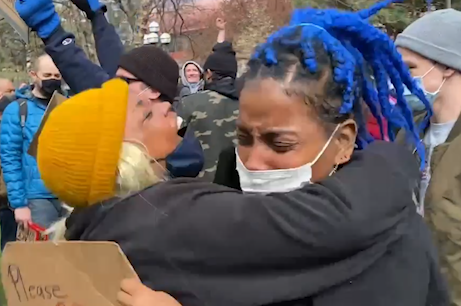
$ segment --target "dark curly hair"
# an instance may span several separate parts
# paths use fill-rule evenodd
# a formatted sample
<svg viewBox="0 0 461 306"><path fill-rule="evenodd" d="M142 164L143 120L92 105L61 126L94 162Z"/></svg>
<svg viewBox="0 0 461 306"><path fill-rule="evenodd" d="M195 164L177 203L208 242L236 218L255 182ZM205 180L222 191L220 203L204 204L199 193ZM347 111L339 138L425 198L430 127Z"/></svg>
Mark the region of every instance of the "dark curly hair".
<svg viewBox="0 0 461 306"><path fill-rule="evenodd" d="M325 126L337 125L349 118L354 118L358 125L357 144L360 150L373 140L366 127L365 120L362 110L364 102L380 125L382 137L384 132L382 118L386 118L388 136L391 141L395 140L395 131L402 129L406 130L407 140L414 142L423 164L425 160L424 150L419 137L419 128L415 127L412 112L403 95L404 85L424 103L429 113L422 124L426 126L432 113L430 105L421 89L415 85L409 71L391 40L386 34L372 26L368 21L371 16L395 1L387 0L361 11L349 12L332 9L323 10L310 8L294 10L289 26L283 27L268 37L267 41L257 47L248 65L248 69L244 77L245 81L270 78L280 82L288 95L297 95L302 97L308 105L312 106ZM395 86L397 101L396 105L392 105L389 100L389 81Z"/></svg>

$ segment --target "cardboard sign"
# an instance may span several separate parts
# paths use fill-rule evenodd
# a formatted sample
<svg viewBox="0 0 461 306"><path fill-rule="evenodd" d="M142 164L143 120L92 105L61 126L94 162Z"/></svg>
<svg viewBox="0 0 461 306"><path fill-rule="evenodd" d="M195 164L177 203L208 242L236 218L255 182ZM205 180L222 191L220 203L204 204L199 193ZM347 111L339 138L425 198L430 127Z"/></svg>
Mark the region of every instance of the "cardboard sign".
<svg viewBox="0 0 461 306"><path fill-rule="evenodd" d="M55 92L50 100L50 101L46 109L40 125L30 145L27 153L37 159L38 140L42 130L49 116L49 115L54 109L55 108L62 103L67 100L67 98L57 92Z"/></svg>
<svg viewBox="0 0 461 306"><path fill-rule="evenodd" d="M112 306L119 305L116 299L122 279L138 277L124 254L116 243L108 242L77 242L61 242L57 244L50 242L20 242L8 243L3 253L2 260L2 281L9 306Z"/></svg>
<svg viewBox="0 0 461 306"><path fill-rule="evenodd" d="M0 0L0 17L3 17L17 32L25 43L29 43L29 28L20 17L15 9L15 0Z"/></svg>

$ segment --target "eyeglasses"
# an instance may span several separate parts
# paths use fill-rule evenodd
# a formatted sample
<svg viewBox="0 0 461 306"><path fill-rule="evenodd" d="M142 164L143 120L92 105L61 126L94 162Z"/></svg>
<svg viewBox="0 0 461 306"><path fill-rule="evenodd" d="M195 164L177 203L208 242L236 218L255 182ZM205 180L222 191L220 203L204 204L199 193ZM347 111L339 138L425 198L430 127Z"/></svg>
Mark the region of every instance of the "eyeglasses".
<svg viewBox="0 0 461 306"><path fill-rule="evenodd" d="M140 80L135 78L123 77L117 77L120 79L124 81L129 85L136 82L143 82Z"/></svg>

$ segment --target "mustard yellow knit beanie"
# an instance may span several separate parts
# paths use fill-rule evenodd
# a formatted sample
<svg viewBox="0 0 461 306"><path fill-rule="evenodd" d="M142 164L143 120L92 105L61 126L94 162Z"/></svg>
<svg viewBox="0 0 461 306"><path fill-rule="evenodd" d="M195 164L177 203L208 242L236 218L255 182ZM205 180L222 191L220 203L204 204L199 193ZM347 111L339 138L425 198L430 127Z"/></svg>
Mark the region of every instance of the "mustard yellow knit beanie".
<svg viewBox="0 0 461 306"><path fill-rule="evenodd" d="M124 135L126 118L128 95L128 86L123 80L115 79L104 84L101 89L92 89L81 93L67 100L53 110L49 116L39 137L37 159L41 177L45 184L59 199L72 206L84 206L91 205L114 196L116 184L116 174Z"/></svg>

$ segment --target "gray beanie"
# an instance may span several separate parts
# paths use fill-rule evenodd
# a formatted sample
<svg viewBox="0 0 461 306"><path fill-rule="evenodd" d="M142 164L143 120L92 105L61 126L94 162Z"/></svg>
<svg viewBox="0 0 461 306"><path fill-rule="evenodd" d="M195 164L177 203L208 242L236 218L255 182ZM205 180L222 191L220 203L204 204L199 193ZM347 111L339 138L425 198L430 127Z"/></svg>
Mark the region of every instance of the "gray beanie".
<svg viewBox="0 0 461 306"><path fill-rule="evenodd" d="M453 9L444 9L429 13L410 24L402 33L397 36L395 43L396 46L405 48L417 53L426 58L456 70L461 71L461 12Z"/></svg>

